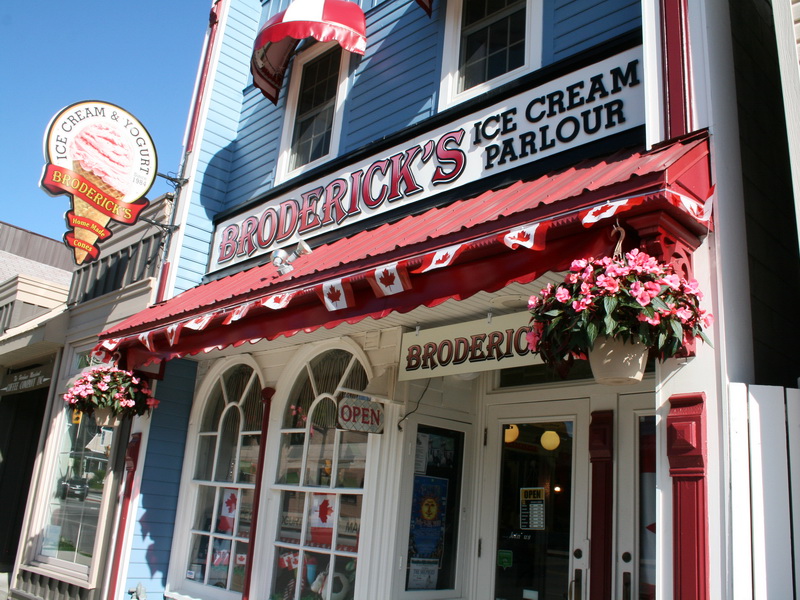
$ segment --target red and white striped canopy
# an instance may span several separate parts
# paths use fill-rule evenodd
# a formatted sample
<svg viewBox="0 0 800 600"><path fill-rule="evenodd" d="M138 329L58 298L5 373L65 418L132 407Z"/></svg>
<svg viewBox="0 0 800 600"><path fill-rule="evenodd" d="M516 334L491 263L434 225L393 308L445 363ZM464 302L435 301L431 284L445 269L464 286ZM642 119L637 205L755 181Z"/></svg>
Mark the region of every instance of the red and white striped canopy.
<svg viewBox="0 0 800 600"><path fill-rule="evenodd" d="M366 19L363 11L356 3L346 0L294 0L287 9L277 14L267 21L257 35L251 60L251 71L255 84L269 100L276 104L290 57L300 40L311 37L321 42L335 41L345 50L360 54L364 53L366 46Z"/></svg>

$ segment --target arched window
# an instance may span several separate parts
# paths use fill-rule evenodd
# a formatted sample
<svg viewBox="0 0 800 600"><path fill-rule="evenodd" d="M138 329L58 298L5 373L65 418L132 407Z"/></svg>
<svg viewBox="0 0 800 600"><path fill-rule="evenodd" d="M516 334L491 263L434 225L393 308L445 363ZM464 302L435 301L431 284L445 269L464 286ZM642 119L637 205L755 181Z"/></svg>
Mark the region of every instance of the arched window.
<svg viewBox="0 0 800 600"><path fill-rule="evenodd" d="M251 366L239 364L227 369L214 383L200 420L197 449L192 482L192 492L195 502L194 516L191 526L188 561L186 567L186 580L236 592L243 590L250 534L263 411L260 380Z"/></svg>
<svg viewBox="0 0 800 600"><path fill-rule="evenodd" d="M279 507L277 534L273 546L274 563L271 598L338 600L353 600L356 577L367 449L367 433L336 429L337 407L342 395L341 389L363 390L368 383L366 371L354 354L338 349L319 355L307 363L295 382L282 418L277 475L271 489Z"/></svg>

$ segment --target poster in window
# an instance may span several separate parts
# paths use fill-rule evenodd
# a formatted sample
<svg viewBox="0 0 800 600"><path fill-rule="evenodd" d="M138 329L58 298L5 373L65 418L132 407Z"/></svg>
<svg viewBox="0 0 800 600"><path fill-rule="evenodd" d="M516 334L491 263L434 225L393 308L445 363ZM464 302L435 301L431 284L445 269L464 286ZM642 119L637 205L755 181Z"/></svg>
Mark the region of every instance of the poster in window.
<svg viewBox="0 0 800 600"><path fill-rule="evenodd" d="M447 496L449 481L443 478L415 475L412 500L411 531L409 543L409 559L440 559L444 548L445 528L445 523L447 508Z"/></svg>

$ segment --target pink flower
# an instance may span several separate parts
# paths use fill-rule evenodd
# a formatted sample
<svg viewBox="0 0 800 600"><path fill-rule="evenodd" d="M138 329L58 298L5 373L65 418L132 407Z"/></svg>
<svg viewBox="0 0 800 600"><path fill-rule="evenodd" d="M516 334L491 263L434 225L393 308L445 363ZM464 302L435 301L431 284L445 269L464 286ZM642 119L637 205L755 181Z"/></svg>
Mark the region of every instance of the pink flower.
<svg viewBox="0 0 800 600"><path fill-rule="evenodd" d="M677 309L673 312L681 321L684 325L685 323L693 318L693 314L691 310L685 307Z"/></svg>
<svg viewBox="0 0 800 600"><path fill-rule="evenodd" d="M147 401L147 406L150 408L157 408L160 403L160 401L153 397L148 397L146 403Z"/></svg>
<svg viewBox="0 0 800 600"><path fill-rule="evenodd" d="M581 312L591 305L592 297L583 297L577 300L572 303L572 308L577 312Z"/></svg>
<svg viewBox="0 0 800 600"><path fill-rule="evenodd" d="M528 348L532 351L536 351L540 337L535 330L531 330L526 333L526 337Z"/></svg>
<svg viewBox="0 0 800 600"><path fill-rule="evenodd" d="M580 259L578 260L573 260L570 267L570 271L576 272L581 271L586 268L589 263L586 259Z"/></svg>
<svg viewBox="0 0 800 600"><path fill-rule="evenodd" d="M571 297L570 291L560 285L555 294L555 299L562 303L566 303Z"/></svg>
<svg viewBox="0 0 800 600"><path fill-rule="evenodd" d="M668 274L661 278L658 282L660 284L665 285L674 290L679 290L681 281L679 276L675 274Z"/></svg>
<svg viewBox="0 0 800 600"><path fill-rule="evenodd" d="M684 282L684 289L686 292L695 296L702 301L703 295L699 287L697 280L692 279L692 280Z"/></svg>
<svg viewBox="0 0 800 600"><path fill-rule="evenodd" d="M646 322L651 325L656 326L660 324L661 319L660 315L657 311L653 317L649 317L643 313L637 314L637 320L641 322Z"/></svg>
<svg viewBox="0 0 800 600"><path fill-rule="evenodd" d="M102 391L106 391L110 388L109 387L106 382L102 381L101 381L97 383L97 387Z"/></svg>
<svg viewBox="0 0 800 600"><path fill-rule="evenodd" d="M701 309L701 317L704 328L709 328L713 325L714 319L713 315Z"/></svg>
<svg viewBox="0 0 800 600"><path fill-rule="evenodd" d="M531 310L535 309L539 307L541 303L541 299L537 296L533 295L529 297L528 304L528 309Z"/></svg>
<svg viewBox="0 0 800 600"><path fill-rule="evenodd" d="M614 294L618 292L620 287L619 282L616 278L610 276L604 275L600 275L597 279L597 284L606 291L611 294Z"/></svg>
<svg viewBox="0 0 800 600"><path fill-rule="evenodd" d="M577 273L571 272L565 276L565 283L569 284L573 284L577 282L578 281L578 277Z"/></svg>
<svg viewBox="0 0 800 600"><path fill-rule="evenodd" d="M649 305L651 300L650 295L640 281L637 280L632 283L630 291L632 296L635 298L640 305L645 306Z"/></svg>

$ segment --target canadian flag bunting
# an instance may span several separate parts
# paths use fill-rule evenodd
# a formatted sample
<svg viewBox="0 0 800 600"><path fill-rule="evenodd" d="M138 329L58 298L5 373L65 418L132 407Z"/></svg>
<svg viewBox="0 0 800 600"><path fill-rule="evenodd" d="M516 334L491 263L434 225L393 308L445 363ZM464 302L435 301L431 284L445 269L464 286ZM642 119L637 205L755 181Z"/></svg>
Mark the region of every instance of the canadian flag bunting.
<svg viewBox="0 0 800 600"><path fill-rule="evenodd" d="M181 330L183 329L184 323L174 323L165 327L165 335L167 339L170 346L174 346L177 342L179 338Z"/></svg>
<svg viewBox="0 0 800 600"><path fill-rule="evenodd" d="M115 357L116 353L105 348L101 344L93 349L92 353L92 357L104 363L109 364L114 362Z"/></svg>
<svg viewBox="0 0 800 600"><path fill-rule="evenodd" d="M294 291L271 295L259 300L259 305L275 310L285 308L297 292Z"/></svg>
<svg viewBox="0 0 800 600"><path fill-rule="evenodd" d="M154 349L153 340L153 331L148 331L138 335L138 339L151 353Z"/></svg>
<svg viewBox="0 0 800 600"><path fill-rule="evenodd" d="M113 351L118 347L122 340L118 338L103 340L100 344L104 349Z"/></svg>
<svg viewBox="0 0 800 600"><path fill-rule="evenodd" d="M184 327L197 331L201 331L205 329L213 318L215 316L214 313L208 313L201 316L190 320L184 323Z"/></svg>
<svg viewBox="0 0 800 600"><path fill-rule="evenodd" d="M466 244L463 243L450 246L425 255L422 260L422 265L412 272L416 274L423 273L440 268L446 267L452 264L465 248Z"/></svg>
<svg viewBox="0 0 800 600"><path fill-rule="evenodd" d="M354 301L352 289L350 283L342 279L336 279L325 282L321 285L316 287L315 290L322 300L329 311L335 311L354 306Z"/></svg>
<svg viewBox="0 0 800 600"><path fill-rule="evenodd" d="M405 265L394 262L375 269L367 275L367 279L377 297L384 297L396 294L411 289L412 285Z"/></svg>
<svg viewBox="0 0 800 600"><path fill-rule="evenodd" d="M512 229L505 233L497 237L508 247L515 250L521 246L526 248L540 251L545 248L545 242L546 232L550 225L549 221L547 222L535 223Z"/></svg>
<svg viewBox="0 0 800 600"><path fill-rule="evenodd" d="M703 202L671 190L667 190L667 196L671 203L681 209L693 216L697 221L705 222L710 220L713 206L712 203L716 186L712 186L708 198Z"/></svg>
<svg viewBox="0 0 800 600"><path fill-rule="evenodd" d="M247 313L253 304L254 303L249 303L242 305L238 306L228 313L223 321L222 325L228 325L233 322L237 321L245 317Z"/></svg>
<svg viewBox="0 0 800 600"><path fill-rule="evenodd" d="M644 196L635 197L622 199L605 203L580 212L579 216L584 227L590 227L594 224L600 221L611 217L619 213L624 212L640 204L644 201Z"/></svg>

